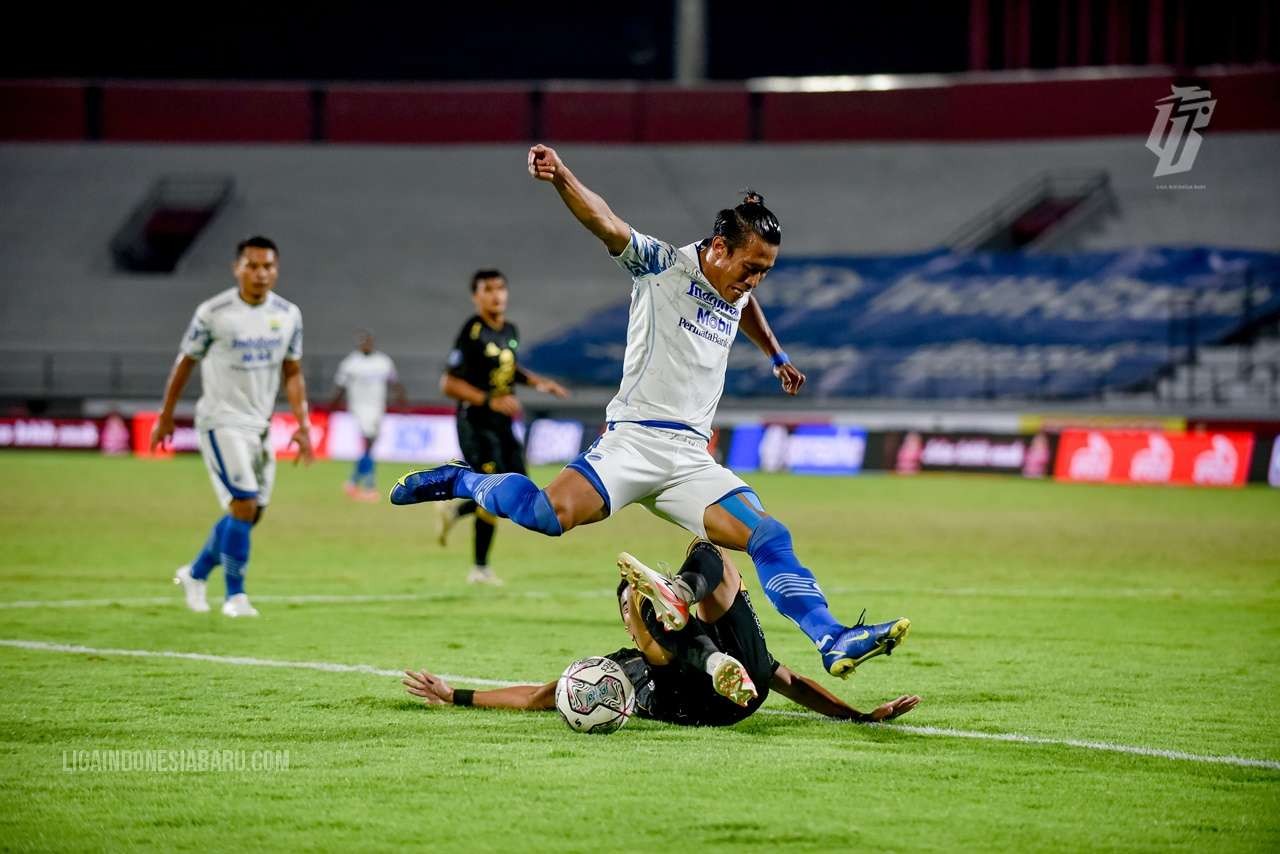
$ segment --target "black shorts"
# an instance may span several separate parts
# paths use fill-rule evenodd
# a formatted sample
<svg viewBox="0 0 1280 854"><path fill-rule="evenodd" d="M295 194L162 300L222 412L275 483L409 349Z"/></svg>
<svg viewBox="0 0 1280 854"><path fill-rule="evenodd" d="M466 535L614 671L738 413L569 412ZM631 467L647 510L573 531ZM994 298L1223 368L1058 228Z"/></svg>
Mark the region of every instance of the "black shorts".
<svg viewBox="0 0 1280 854"><path fill-rule="evenodd" d="M639 715L682 725L709 726L731 725L751 715L767 698L772 677L778 666L768 649L762 629L747 592L744 588L739 591L732 605L720 619L711 624L692 618L689 628L707 633L719 650L739 660L745 667L756 686L758 697L746 707L741 707L716 693L709 675L681 663L649 668L652 685L647 706L638 708ZM646 626L655 638L664 630L649 604L645 603L641 611Z"/></svg>
<svg viewBox="0 0 1280 854"><path fill-rule="evenodd" d="M467 406L457 412L457 426L458 440L465 461L476 471L487 473L512 473L525 474L524 449L513 433L511 419L483 408Z"/></svg>

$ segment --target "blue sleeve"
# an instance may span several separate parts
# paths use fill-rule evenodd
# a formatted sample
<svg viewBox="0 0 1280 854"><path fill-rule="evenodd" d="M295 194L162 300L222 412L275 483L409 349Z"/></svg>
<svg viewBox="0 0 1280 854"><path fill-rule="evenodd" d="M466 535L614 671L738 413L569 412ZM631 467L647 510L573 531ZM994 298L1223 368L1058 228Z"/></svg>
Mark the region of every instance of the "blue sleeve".
<svg viewBox="0 0 1280 854"><path fill-rule="evenodd" d="M205 356L212 342L212 331L210 321L202 306L198 308L189 325L180 346L181 352L192 359L199 360Z"/></svg>
<svg viewBox="0 0 1280 854"><path fill-rule="evenodd" d="M620 254L612 256L621 268L637 278L659 274L674 265L676 249L670 244L633 230L628 244Z"/></svg>

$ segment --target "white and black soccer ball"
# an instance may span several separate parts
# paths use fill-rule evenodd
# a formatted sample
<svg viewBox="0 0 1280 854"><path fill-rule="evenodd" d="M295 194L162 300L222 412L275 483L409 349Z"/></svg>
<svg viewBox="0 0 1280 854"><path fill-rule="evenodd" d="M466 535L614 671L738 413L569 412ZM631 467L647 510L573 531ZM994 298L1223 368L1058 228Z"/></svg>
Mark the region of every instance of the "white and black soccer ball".
<svg viewBox="0 0 1280 854"><path fill-rule="evenodd" d="M632 715L635 705L634 687L620 665L610 659L602 657L590 657L573 662L565 671L557 682L555 694L556 707L568 726L578 732L597 734L611 733L622 727Z"/></svg>

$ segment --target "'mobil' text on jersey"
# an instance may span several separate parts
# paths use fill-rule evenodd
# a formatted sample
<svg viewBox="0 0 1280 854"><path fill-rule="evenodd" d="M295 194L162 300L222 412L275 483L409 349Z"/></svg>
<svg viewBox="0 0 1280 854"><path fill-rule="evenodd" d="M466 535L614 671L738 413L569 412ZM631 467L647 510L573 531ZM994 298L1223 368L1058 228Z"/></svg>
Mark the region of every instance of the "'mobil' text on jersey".
<svg viewBox="0 0 1280 854"><path fill-rule="evenodd" d="M283 360L301 360L303 331L301 311L294 305L272 292L262 304L252 306L241 298L237 288L231 288L202 303L197 309L181 345L184 354L201 362L202 394L196 406L197 429L236 427L259 431L268 429L279 388Z"/></svg>
<svg viewBox="0 0 1280 854"><path fill-rule="evenodd" d="M748 294L733 304L721 298L700 270L697 243L678 248L633 230L628 246L614 260L634 277L621 388L606 410L609 421L651 421L680 423L709 438L714 414L722 395L730 350Z"/></svg>

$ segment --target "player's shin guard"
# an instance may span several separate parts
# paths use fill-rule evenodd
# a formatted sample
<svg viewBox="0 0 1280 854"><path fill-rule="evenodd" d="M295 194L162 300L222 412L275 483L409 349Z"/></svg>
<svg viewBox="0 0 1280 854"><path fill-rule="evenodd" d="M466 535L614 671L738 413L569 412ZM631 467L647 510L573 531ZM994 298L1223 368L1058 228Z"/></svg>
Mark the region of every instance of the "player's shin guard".
<svg viewBox="0 0 1280 854"><path fill-rule="evenodd" d="M674 580L678 595L688 604L699 602L713 591L722 582L724 571L724 560L717 547L707 541L696 541Z"/></svg>
<svg viewBox="0 0 1280 854"><path fill-rule="evenodd" d="M201 551L190 564L192 577L198 580L205 580L219 563L220 559L222 538L227 524L231 517L223 515L213 527Z"/></svg>
<svg viewBox="0 0 1280 854"><path fill-rule="evenodd" d="M221 541L221 561L225 572L226 592L227 598L244 592L244 574L249 558L252 523L229 516L225 520L226 524Z"/></svg>
<svg viewBox="0 0 1280 854"><path fill-rule="evenodd" d="M467 471L459 474L454 485L455 497L472 499L480 506L495 516L509 519L527 529L553 536L561 536L563 530L549 499L528 477L518 474L502 474L488 475Z"/></svg>
<svg viewBox="0 0 1280 854"><path fill-rule="evenodd" d="M795 622L819 648L844 630L829 610L827 601L820 589L812 572L800 564L794 552L792 538L787 528L773 517L764 517L753 531L748 543L747 552L755 564L762 588L778 612Z"/></svg>
<svg viewBox="0 0 1280 854"><path fill-rule="evenodd" d="M640 612L641 618L652 639L660 646L696 671L705 671L707 662L711 655L719 651L717 646L698 623L691 621L680 630L672 631L665 628L657 616L652 603L648 601L642 601Z"/></svg>

